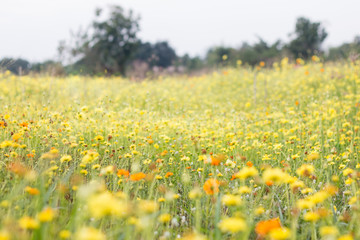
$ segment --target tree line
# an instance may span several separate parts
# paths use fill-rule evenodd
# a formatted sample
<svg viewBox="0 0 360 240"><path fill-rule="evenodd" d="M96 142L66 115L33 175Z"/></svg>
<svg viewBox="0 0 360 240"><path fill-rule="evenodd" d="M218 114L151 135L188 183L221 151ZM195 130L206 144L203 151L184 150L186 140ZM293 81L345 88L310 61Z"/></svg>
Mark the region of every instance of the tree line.
<svg viewBox="0 0 360 240"><path fill-rule="evenodd" d="M8 70L15 74L22 75L31 72L57 75L76 74L99 75L126 75L139 78L145 78L148 74L167 73L190 73L206 69L228 66L237 66L242 63L253 67L261 62L270 64L284 57L294 59L301 58L306 61L314 55L318 55L329 61L334 61L342 59L355 59L359 57L360 51L360 37L356 37L352 43L345 43L340 46L329 49L326 54L321 47L328 34L320 22L315 22L303 17L297 19L294 31L291 35L292 40L286 43L279 40L273 43L269 43L259 37L257 42L253 44L243 43L239 48L220 46L213 47L208 50L205 57L191 57L187 54L180 57L168 42L164 41L152 43L142 41L138 36L140 30L139 23L140 18L131 11L126 11L119 6L111 6L108 17L104 18L102 9L96 9L95 18L88 29L79 31L67 41L61 41L58 48L58 60L51 60L39 63L31 63L24 59L17 59L5 58L0 61L0 70Z"/></svg>

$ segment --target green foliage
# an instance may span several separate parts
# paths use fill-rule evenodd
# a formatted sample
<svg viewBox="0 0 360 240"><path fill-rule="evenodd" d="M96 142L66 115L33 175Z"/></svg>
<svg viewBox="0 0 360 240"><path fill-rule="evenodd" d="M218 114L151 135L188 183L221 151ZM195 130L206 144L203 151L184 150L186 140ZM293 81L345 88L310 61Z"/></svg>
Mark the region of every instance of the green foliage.
<svg viewBox="0 0 360 240"><path fill-rule="evenodd" d="M259 41L253 45L251 45L245 42L239 49L223 47L215 47L209 50L206 57L206 61L209 66L236 66L237 59L242 61L242 62L253 66L257 64L261 61L273 61L279 58L282 54L281 42L277 41L271 45L265 42L263 39L259 38Z"/></svg>
<svg viewBox="0 0 360 240"><path fill-rule="evenodd" d="M295 39L289 43L288 48L295 58L302 57L300 58L309 59L313 55L318 54L321 50L320 48L322 43L326 38L328 34L322 26L320 22L312 22L308 19L302 17L297 19L295 30Z"/></svg>
<svg viewBox="0 0 360 240"><path fill-rule="evenodd" d="M334 61L340 59L356 58L359 57L360 51L360 36L357 36L352 43L345 43L338 47L334 47L329 49L329 52L326 58L327 60Z"/></svg>
<svg viewBox="0 0 360 240"><path fill-rule="evenodd" d="M30 68L30 63L26 60L19 58L20 59L4 58L1 60L0 61L0 70L5 71L7 70L13 73L13 74L20 75L26 74L29 72Z"/></svg>
<svg viewBox="0 0 360 240"><path fill-rule="evenodd" d="M177 56L175 50L165 41L161 41L163 42L158 42L154 44L148 43L150 42L142 43L140 44L134 55L134 60L140 60L145 62L149 64L150 67L158 66L159 67L165 68L171 66L177 58Z"/></svg>

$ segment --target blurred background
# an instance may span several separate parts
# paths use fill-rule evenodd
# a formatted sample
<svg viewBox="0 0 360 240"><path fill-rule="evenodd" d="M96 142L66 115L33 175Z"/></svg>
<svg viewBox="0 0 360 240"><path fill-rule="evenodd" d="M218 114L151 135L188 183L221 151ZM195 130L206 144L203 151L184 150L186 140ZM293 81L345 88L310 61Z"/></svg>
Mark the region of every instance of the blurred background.
<svg viewBox="0 0 360 240"><path fill-rule="evenodd" d="M32 0L13 0L2 2L0 10L0 68L2 72L7 70L19 75L34 74L66 75L73 74L98 75L120 75L135 79L141 79L154 76L174 74L199 74L216 69L230 66L235 67L242 65L252 67L261 64L267 66L285 57L297 62L309 60L315 54L325 61L355 61L360 55L360 16L357 12L360 7L360 1L352 0L335 1L315 0L292 1L278 0L271 1L263 0L252 1L228 0L219 1L213 0L167 0L126 0L116 1L84 0Z"/></svg>

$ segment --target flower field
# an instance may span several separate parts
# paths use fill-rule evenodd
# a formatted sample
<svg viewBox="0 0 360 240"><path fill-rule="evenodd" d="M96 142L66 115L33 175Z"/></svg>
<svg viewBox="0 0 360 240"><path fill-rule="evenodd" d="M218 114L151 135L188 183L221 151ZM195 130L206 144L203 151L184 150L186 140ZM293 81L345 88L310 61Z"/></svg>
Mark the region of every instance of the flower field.
<svg viewBox="0 0 360 240"><path fill-rule="evenodd" d="M360 207L359 194L360 174L359 147L360 93L358 88L360 81L360 63L321 64L315 56L312 63L305 64L299 60L294 65L285 59L269 68L260 66L253 70L245 67L233 68L198 77L166 77L152 81L134 82L119 78L89 78L76 76L63 78L49 77L14 76L7 73L0 75L0 226L0 239L64 239L87 240L120 239L334 239L344 240L360 239Z"/></svg>

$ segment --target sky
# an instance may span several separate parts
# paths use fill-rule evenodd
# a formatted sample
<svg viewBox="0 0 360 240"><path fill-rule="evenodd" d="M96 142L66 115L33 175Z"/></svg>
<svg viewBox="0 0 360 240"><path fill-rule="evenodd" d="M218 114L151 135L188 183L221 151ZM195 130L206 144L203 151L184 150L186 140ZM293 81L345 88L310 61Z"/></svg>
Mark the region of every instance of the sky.
<svg viewBox="0 0 360 240"><path fill-rule="evenodd" d="M285 42L289 40L289 33L294 32L296 18L303 16L313 21L321 21L329 34L323 47L335 46L352 41L356 35L360 35L360 15L358 11L360 7L360 0L296 0L163 0L5 0L0 0L0 57L21 57L33 62L56 58L59 40L70 40L70 31L77 31L80 27L84 28L92 22L96 7L105 8L112 4L120 5L125 9L131 9L141 16L139 37L144 41L156 42L166 40L180 55L188 53L192 56L198 55L203 56L208 48L215 45L238 47L245 41L249 43L254 43L258 36L271 43L279 39Z"/></svg>

